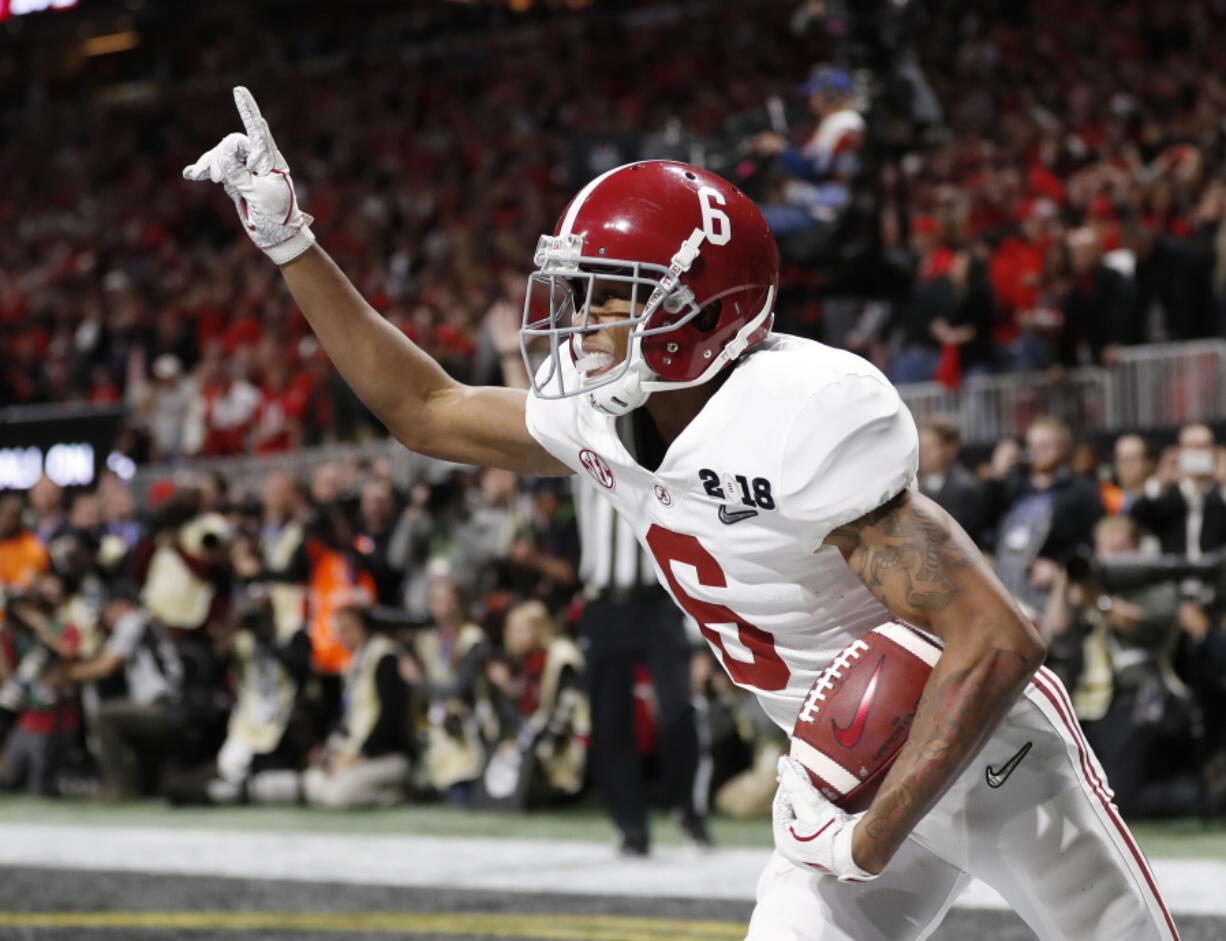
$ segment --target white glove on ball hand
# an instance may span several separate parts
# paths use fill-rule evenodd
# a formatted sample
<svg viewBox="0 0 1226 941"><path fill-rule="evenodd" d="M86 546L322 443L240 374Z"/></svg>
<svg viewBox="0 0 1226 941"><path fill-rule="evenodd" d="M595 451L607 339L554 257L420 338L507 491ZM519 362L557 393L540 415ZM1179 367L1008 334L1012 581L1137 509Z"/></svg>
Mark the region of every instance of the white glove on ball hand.
<svg viewBox="0 0 1226 941"><path fill-rule="evenodd" d="M246 134L231 133L182 172L187 180L219 182L234 202L240 218L251 240L278 265L285 264L304 252L316 241L308 225L314 220L298 206L288 166L273 139L267 123L248 89L239 85L233 91L235 102L245 128Z"/></svg>
<svg viewBox="0 0 1226 941"><path fill-rule="evenodd" d="M800 762L786 755L779 758L777 773L779 783L772 809L774 842L778 852L794 864L831 875L843 882L866 882L877 877L857 866L852 855L852 837L856 823L864 814L850 814L840 809L820 794L810 781L808 774Z"/></svg>

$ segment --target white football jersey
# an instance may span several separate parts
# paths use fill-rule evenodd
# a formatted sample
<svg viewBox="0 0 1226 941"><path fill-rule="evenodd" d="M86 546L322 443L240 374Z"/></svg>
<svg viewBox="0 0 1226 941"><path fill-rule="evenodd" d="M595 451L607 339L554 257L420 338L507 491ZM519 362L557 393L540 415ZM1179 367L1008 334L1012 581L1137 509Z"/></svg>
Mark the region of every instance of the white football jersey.
<svg viewBox="0 0 1226 941"><path fill-rule="evenodd" d="M919 442L913 418L894 388L874 366L856 355L792 336L773 335L743 358L698 415L672 443L655 473L638 464L618 434L616 419L595 409L583 395L554 399L528 396L527 429L549 452L580 474L589 475L632 527L654 561L660 579L681 608L692 616L735 683L755 693L771 718L789 733L808 689L826 664L855 638L891 617L848 568L837 549L821 545L830 532L879 506L914 481ZM570 362L564 362L570 388L579 381Z"/></svg>

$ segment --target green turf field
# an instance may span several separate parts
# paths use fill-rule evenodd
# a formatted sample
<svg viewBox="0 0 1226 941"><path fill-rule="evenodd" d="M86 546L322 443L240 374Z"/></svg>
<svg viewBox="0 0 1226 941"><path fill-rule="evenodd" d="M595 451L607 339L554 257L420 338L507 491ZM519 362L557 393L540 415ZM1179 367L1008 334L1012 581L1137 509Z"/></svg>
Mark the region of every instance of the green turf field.
<svg viewBox="0 0 1226 941"><path fill-rule="evenodd" d="M20 796L0 796L0 826L7 822L82 825L233 828L254 831L444 836L448 835L613 842L614 830L601 809L583 804L560 810L523 813L481 812L435 804L364 810L335 810L295 807L232 807L176 808L154 801L107 804L70 800L51 800ZM712 821L713 838L725 846L768 847L771 839L767 820L734 820L719 817ZM681 833L663 814L654 820L653 840L666 846L683 842Z"/></svg>
<svg viewBox="0 0 1226 941"><path fill-rule="evenodd" d="M73 825L182 826L268 831L436 836L445 835L613 842L615 833L600 809L587 805L524 814L480 812L439 805L405 806L382 810L334 811L311 808L287 807L175 808L162 803L150 801L117 804L7 796L0 798L0 823L44 823ZM1201 820L1156 821L1134 822L1134 832L1150 856L1226 860L1226 820L1206 826ZM768 847L771 840L768 821L713 818L711 830L717 843L731 847ZM681 832L661 815L654 821L653 839L664 846L682 843Z"/></svg>

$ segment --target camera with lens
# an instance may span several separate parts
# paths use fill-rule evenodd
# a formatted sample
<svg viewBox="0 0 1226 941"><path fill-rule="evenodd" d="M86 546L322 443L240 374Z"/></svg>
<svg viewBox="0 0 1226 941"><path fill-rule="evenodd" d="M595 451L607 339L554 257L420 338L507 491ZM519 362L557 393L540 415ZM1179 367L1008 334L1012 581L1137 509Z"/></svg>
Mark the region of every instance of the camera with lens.
<svg viewBox="0 0 1226 941"><path fill-rule="evenodd" d="M1092 581L1100 581L1098 563L1092 551L1087 548L1081 547L1065 560L1065 570L1070 581L1074 583L1084 583Z"/></svg>
<svg viewBox="0 0 1226 941"><path fill-rule="evenodd" d="M1092 582L1106 593L1126 592L1166 583L1180 583L1182 595L1203 604L1211 604L1224 595L1220 590L1226 570L1226 556L1219 553L1193 560L1181 555L1172 554L1153 556L1137 553L1122 554L1100 559L1087 549L1067 558L1065 568L1071 582L1078 583Z"/></svg>

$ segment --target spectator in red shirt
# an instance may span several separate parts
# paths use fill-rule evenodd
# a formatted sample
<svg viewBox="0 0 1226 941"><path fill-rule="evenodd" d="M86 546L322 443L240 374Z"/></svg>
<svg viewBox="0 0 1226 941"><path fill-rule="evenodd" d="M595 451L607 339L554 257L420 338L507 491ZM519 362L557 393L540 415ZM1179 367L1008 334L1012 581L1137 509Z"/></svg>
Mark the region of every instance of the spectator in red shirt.
<svg viewBox="0 0 1226 941"><path fill-rule="evenodd" d="M121 389L107 365L102 362L94 366L91 374L92 378L92 384L87 398L91 404L100 405L114 404L122 400Z"/></svg>
<svg viewBox="0 0 1226 941"><path fill-rule="evenodd" d="M315 445L324 441L328 430L333 427L333 416L331 402L327 390L333 372L329 358L312 336L299 341L298 350L300 365L291 382L292 397L302 430L302 444Z"/></svg>
<svg viewBox="0 0 1226 941"><path fill-rule="evenodd" d="M1005 238L990 260L989 273L992 289L1002 315L995 334L995 341L1002 346L1017 343L1019 335L1019 322L1039 305L1045 258L1052 241L1051 231L1054 226L1056 206L1047 199L1028 199L1017 211L1018 233ZM1022 355L1019 359L1019 368L1034 368L1036 364Z"/></svg>
<svg viewBox="0 0 1226 941"><path fill-rule="evenodd" d="M203 359L197 374L197 387L188 410L185 434L184 449L187 453L205 456L219 456L245 453L247 440L260 398L258 390L250 383L234 374L233 364L218 354Z"/></svg>
<svg viewBox="0 0 1226 941"><path fill-rule="evenodd" d="M251 450L257 454L279 453L298 449L302 440L301 415L307 404L305 396L290 383L289 368L283 359L273 359L266 363L251 434Z"/></svg>

